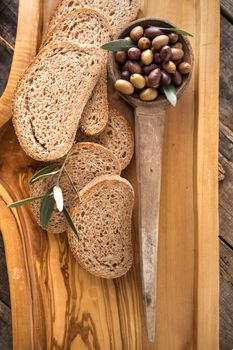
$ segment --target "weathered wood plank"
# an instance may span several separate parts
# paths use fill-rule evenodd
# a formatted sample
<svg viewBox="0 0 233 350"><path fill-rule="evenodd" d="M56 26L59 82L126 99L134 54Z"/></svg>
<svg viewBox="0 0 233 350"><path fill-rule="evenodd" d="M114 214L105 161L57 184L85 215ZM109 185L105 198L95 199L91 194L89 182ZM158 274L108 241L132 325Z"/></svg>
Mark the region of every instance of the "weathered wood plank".
<svg viewBox="0 0 233 350"><path fill-rule="evenodd" d="M0 235L0 300L4 302L7 306L10 306L10 297L9 286L7 270L6 264L4 247L1 233Z"/></svg>
<svg viewBox="0 0 233 350"><path fill-rule="evenodd" d="M0 300L0 346L1 350L11 350L12 348L12 336L11 317L11 311L9 307L2 302Z"/></svg>
<svg viewBox="0 0 233 350"><path fill-rule="evenodd" d="M233 254L232 249L227 246L224 242L220 241L220 301L221 305L220 312L220 350L231 350L233 347Z"/></svg>
<svg viewBox="0 0 233 350"><path fill-rule="evenodd" d="M221 0L221 10L224 15L232 21L233 21L233 1L231 0Z"/></svg>
<svg viewBox="0 0 233 350"><path fill-rule="evenodd" d="M233 248L233 234L232 236L233 228L233 215L232 211L233 205L233 163L228 161L228 160L220 154L220 161L223 167L225 172L225 176L224 180L219 183L219 205L220 227L220 234Z"/></svg>
<svg viewBox="0 0 233 350"><path fill-rule="evenodd" d="M223 124L232 130L233 130L233 111L232 107L233 105L233 61L232 57L233 47L233 40L232 42L233 34L233 25L223 16L221 16L221 50L220 59L221 57L220 66L220 73L221 71L220 78L220 119ZM221 139L220 142L221 145Z"/></svg>
<svg viewBox="0 0 233 350"><path fill-rule="evenodd" d="M0 36L4 38L7 41L13 46L14 46L16 34L17 26L18 3L18 0L1 0L0 7Z"/></svg>

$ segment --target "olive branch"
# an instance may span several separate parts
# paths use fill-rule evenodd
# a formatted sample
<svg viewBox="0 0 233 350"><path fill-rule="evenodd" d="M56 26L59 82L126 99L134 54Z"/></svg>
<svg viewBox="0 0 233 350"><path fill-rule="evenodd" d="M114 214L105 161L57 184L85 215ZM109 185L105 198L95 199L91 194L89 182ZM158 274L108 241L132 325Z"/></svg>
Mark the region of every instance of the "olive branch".
<svg viewBox="0 0 233 350"><path fill-rule="evenodd" d="M70 155L70 150L64 159L63 163L59 164L58 163L50 164L36 172L29 181L29 186L47 177L57 175L57 179L56 184L49 189L46 194L26 198L12 203L7 206L10 208L16 208L27 204L34 201L41 200L40 207L40 226L45 230L51 218L55 205L59 212L62 212L66 221L76 235L78 236L78 231L67 209L64 204L64 200L62 190L60 186L60 180L63 173L66 175L69 182L71 186L77 197L79 196L79 194L72 179L65 166Z"/></svg>

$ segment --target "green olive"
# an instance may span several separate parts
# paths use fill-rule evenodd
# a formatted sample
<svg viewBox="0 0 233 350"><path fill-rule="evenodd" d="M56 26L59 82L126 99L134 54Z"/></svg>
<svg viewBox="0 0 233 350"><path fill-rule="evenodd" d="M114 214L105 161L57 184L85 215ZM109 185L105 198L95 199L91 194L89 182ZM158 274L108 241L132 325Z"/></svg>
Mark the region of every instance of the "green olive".
<svg viewBox="0 0 233 350"><path fill-rule="evenodd" d="M137 26L133 28L130 32L130 36L131 40L136 41L137 41L143 36L144 30L142 26Z"/></svg>
<svg viewBox="0 0 233 350"><path fill-rule="evenodd" d="M134 87L138 89L142 89L144 88L146 83L145 84L145 80L144 77L140 74L134 73L136 74L131 75L130 80L130 81L133 85Z"/></svg>
<svg viewBox="0 0 233 350"><path fill-rule="evenodd" d="M169 61L166 63L162 64L162 68L167 72L171 74L174 74L176 71L176 66L174 62L170 61Z"/></svg>
<svg viewBox="0 0 233 350"><path fill-rule="evenodd" d="M150 48L151 44L151 43L149 39L145 37L141 37L138 42L138 47L142 50L144 50Z"/></svg>
<svg viewBox="0 0 233 350"><path fill-rule="evenodd" d="M156 89L151 88L147 88L141 92L139 96L142 101L152 101L156 99L158 95L158 93Z"/></svg>
<svg viewBox="0 0 233 350"><path fill-rule="evenodd" d="M142 63L146 65L150 65L152 63L153 59L153 54L152 50L148 49L146 50L144 50L141 54L141 59Z"/></svg>
<svg viewBox="0 0 233 350"><path fill-rule="evenodd" d="M156 37L155 37L152 42L152 45L155 50L158 50L163 46L167 45L169 42L169 37L166 35L160 35Z"/></svg>
<svg viewBox="0 0 233 350"><path fill-rule="evenodd" d="M126 80L120 79L115 82L115 89L120 92L126 95L132 95L134 92L134 86L129 82Z"/></svg>

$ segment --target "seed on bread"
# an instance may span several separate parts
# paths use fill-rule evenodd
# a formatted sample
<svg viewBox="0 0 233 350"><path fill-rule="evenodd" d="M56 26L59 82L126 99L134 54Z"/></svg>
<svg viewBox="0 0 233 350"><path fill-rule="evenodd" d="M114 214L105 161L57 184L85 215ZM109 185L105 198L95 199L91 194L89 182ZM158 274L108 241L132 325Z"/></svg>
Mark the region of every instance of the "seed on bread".
<svg viewBox="0 0 233 350"><path fill-rule="evenodd" d="M13 103L13 122L15 130L21 146L28 155L35 159L45 161L50 161L63 157L69 150L72 147L78 125L80 119L84 108L100 76L102 61L100 50L96 47L88 45L82 46L74 43L64 42L60 42L46 46L42 49L25 72L18 84Z"/></svg>
<svg viewBox="0 0 233 350"><path fill-rule="evenodd" d="M109 120L106 127L103 132L99 135L94 137L89 137L84 135L79 129L76 136L76 141L90 141L95 142L101 144L112 151L116 155L120 162L122 171L129 164L132 158L134 151L134 136L131 128L128 122L122 114L118 110L111 106L110 107L109 116Z"/></svg>
<svg viewBox="0 0 233 350"><path fill-rule="evenodd" d="M74 257L80 265L92 274L98 277L107 278L116 278L125 274L130 268L132 264L133 256L131 237L131 230L132 214L134 202L134 192L130 183L119 176L109 175L96 177L80 191L80 203L74 207L71 213L71 217L77 228L79 233L78 238L69 227L67 231L69 244Z"/></svg>
<svg viewBox="0 0 233 350"><path fill-rule="evenodd" d="M65 167L74 184L77 191L79 191L90 181L97 176L105 174L114 174L119 175L121 170L120 165L118 160L111 151L100 145L93 143L84 142L73 145L73 146L67 161ZM62 190L64 198L64 203L69 212L75 203L78 203L78 198L65 173L64 172L60 179L60 186ZM54 209L52 216L47 227L48 232L56 234L63 233L67 228L67 223L64 218L63 214ZM50 188L56 184L57 176L52 176L39 181L30 186L30 196L41 195L45 194ZM39 215L40 202L35 201L30 204L31 210L38 224L40 222L39 218L40 214ZM64 160L62 159L57 162L60 163Z"/></svg>
<svg viewBox="0 0 233 350"><path fill-rule="evenodd" d="M93 1L87 0L72 0L74 1L66 0L61 0L56 9L50 20L49 24L50 28L54 27L64 15L70 12L75 9L82 8L93 8L97 10L104 15L108 19L111 30L111 34L114 35L127 24L135 19L140 9L140 0L103 0L97 0Z"/></svg>

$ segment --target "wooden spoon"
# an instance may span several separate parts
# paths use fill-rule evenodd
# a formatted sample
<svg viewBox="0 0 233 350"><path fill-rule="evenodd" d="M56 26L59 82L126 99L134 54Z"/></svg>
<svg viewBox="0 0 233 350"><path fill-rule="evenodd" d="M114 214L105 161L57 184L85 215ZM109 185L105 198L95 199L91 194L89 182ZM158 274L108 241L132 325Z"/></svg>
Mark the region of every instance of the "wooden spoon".
<svg viewBox="0 0 233 350"><path fill-rule="evenodd" d="M128 103L134 107L135 119L136 155L136 167L138 187L139 203L139 226L140 258L142 286L143 309L149 341L154 342L155 338L156 290L158 236L159 224L160 193L162 160L163 138L166 111L165 109L169 104L165 97L160 95L154 102L142 102L137 95L127 96L120 94ZM166 20L155 17L145 17L132 22L128 25L117 35L116 39L123 38L129 35L131 29L138 25L145 27L147 25L153 25L159 27L176 27ZM111 80L115 83L117 79L120 79L120 69L114 58L114 54L110 52L109 67L109 72ZM180 35L180 40L182 43L185 54L184 61L189 62L193 67L193 53L189 42L187 38ZM191 74L184 76L182 85L177 90L177 98L179 98L183 92L191 78Z"/></svg>

